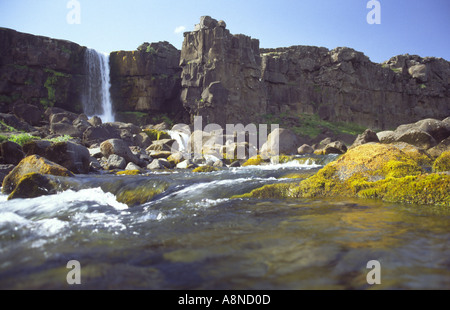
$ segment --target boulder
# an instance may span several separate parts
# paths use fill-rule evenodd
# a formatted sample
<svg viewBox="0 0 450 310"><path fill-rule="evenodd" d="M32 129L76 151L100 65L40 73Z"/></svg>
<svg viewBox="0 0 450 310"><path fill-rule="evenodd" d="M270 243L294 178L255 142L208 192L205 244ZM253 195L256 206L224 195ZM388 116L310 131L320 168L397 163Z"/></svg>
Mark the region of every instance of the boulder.
<svg viewBox="0 0 450 310"><path fill-rule="evenodd" d="M66 168L61 166L42 157L37 155L33 155L25 158L7 175L3 182L2 189L2 193L6 194L10 194L15 189L21 178L27 174L32 173L47 174L57 176L70 177L74 176L73 173Z"/></svg>
<svg viewBox="0 0 450 310"><path fill-rule="evenodd" d="M103 142L100 146L101 151L103 155L108 159L110 155L114 154L119 156L125 159L126 162L132 162L138 165L142 164L141 163L140 159L135 155L132 153L128 145L123 140L119 139L110 139L108 140Z"/></svg>
<svg viewBox="0 0 450 310"><path fill-rule="evenodd" d="M395 131L399 135L406 133L413 130L422 131L428 134L438 143L443 140L450 136L450 125L446 122L434 119L425 119L412 124L407 124L399 126Z"/></svg>
<svg viewBox="0 0 450 310"><path fill-rule="evenodd" d="M312 154L314 151L314 150L311 146L307 144L303 144L302 146L298 148L297 153L300 155L308 154Z"/></svg>
<svg viewBox="0 0 450 310"><path fill-rule="evenodd" d="M299 145L301 145L301 139L295 133L288 129L281 128L277 128L268 135L267 142L261 147L260 153L264 156L273 156L282 154L289 155L296 154L298 150Z"/></svg>
<svg viewBox="0 0 450 310"><path fill-rule="evenodd" d="M37 173L28 173L21 178L12 193L8 195L8 200L16 199L21 198L23 199L39 197L40 196L56 194L59 184L52 179L48 175L44 175Z"/></svg>
<svg viewBox="0 0 450 310"><path fill-rule="evenodd" d="M283 183L267 185L239 197L276 198L305 198L328 197L346 197L375 198L390 202L413 203L411 204L450 206L450 197L448 193L450 189L450 175L438 173L430 174L425 171L418 162L415 154L403 151L393 145L374 143L368 143L352 149L335 161L328 164L311 177L298 183Z"/></svg>
<svg viewBox="0 0 450 310"><path fill-rule="evenodd" d="M89 173L90 167L90 152L86 147L69 141L65 142L52 143L44 140L32 141L24 145L23 148L27 156L34 155L39 155L68 169L75 174L85 174Z"/></svg>
<svg viewBox="0 0 450 310"><path fill-rule="evenodd" d="M131 162L130 163L129 162L125 168L125 170L130 171L134 171L138 170L140 171L141 169L142 168L137 165Z"/></svg>
<svg viewBox="0 0 450 310"><path fill-rule="evenodd" d="M351 146L350 149L367 143L374 142L380 142L379 137L378 139L377 133L369 129L367 129L361 134L357 136L357 137Z"/></svg>
<svg viewBox="0 0 450 310"><path fill-rule="evenodd" d="M178 169L192 169L198 167L192 160L188 159L177 164L176 167Z"/></svg>
<svg viewBox="0 0 450 310"><path fill-rule="evenodd" d="M327 144L323 150L323 155L336 154L343 154L347 152L347 148L343 142L339 141L337 141Z"/></svg>
<svg viewBox="0 0 450 310"><path fill-rule="evenodd" d="M13 113L20 119L33 126L39 126L43 117L43 113L40 109L33 105L29 104L16 104L13 108Z"/></svg>
<svg viewBox="0 0 450 310"><path fill-rule="evenodd" d="M151 170L166 169L170 169L171 165L170 164L167 160L163 159L154 159L147 167L147 169Z"/></svg>
<svg viewBox="0 0 450 310"><path fill-rule="evenodd" d="M126 168L127 164L126 160L122 157L118 155L114 154L112 154L108 157L107 164L107 168L108 170L112 170L116 169L123 170Z"/></svg>
<svg viewBox="0 0 450 310"><path fill-rule="evenodd" d="M11 164L16 165L25 157L25 153L23 151L21 146L16 143L10 141L6 141L0 144L0 164Z"/></svg>
<svg viewBox="0 0 450 310"><path fill-rule="evenodd" d="M146 133L142 132L133 136L133 144L145 149L152 145L153 141L151 139Z"/></svg>
<svg viewBox="0 0 450 310"><path fill-rule="evenodd" d="M443 152L450 151L450 137L448 137L440 142L439 144L434 147L427 150L427 151L431 156L435 157L439 157Z"/></svg>
<svg viewBox="0 0 450 310"><path fill-rule="evenodd" d="M1 121L7 125L19 131L31 132L36 131L36 129L24 121L23 121L19 119L14 115L10 114L6 114L0 113L0 121ZM1 125L0 128L1 130Z"/></svg>
<svg viewBox="0 0 450 310"><path fill-rule="evenodd" d="M173 154L169 151L150 151L149 154L152 158L157 159L166 159L168 158Z"/></svg>
<svg viewBox="0 0 450 310"><path fill-rule="evenodd" d="M102 121L100 117L96 116L93 116L92 118L88 120L88 122L91 126L96 127L100 126L102 125Z"/></svg>
<svg viewBox="0 0 450 310"><path fill-rule="evenodd" d="M153 141L151 145L146 149L148 152L155 151L167 151L171 152L172 151L172 147L176 140L172 139L160 139L162 140Z"/></svg>

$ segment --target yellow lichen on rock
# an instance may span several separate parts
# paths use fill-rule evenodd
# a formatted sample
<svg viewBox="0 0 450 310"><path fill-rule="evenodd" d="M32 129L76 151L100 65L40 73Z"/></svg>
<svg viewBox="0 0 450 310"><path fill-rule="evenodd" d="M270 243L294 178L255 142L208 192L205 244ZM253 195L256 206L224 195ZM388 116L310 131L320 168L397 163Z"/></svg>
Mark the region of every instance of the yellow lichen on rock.
<svg viewBox="0 0 450 310"><path fill-rule="evenodd" d="M350 150L336 161L327 165L311 177L296 184L280 184L266 185L240 197L275 198L291 198L340 197L351 197L378 198L386 201L450 206L450 176L443 174L426 174L422 167L419 163L424 163L412 152L404 152L396 146L372 143L368 143Z"/></svg>
<svg viewBox="0 0 450 310"><path fill-rule="evenodd" d="M247 160L242 166L256 166L261 165L262 161L263 163L263 159L260 154L256 156L252 157Z"/></svg>
<svg viewBox="0 0 450 310"><path fill-rule="evenodd" d="M123 171L117 172L116 175L126 176L127 175L137 175L141 174L141 171L139 170L125 170Z"/></svg>
<svg viewBox="0 0 450 310"><path fill-rule="evenodd" d="M27 174L32 173L36 173L44 175L50 175L59 176L70 177L74 176L72 172L65 168L44 158L37 155L33 155L25 158L6 176L3 182L2 189L2 193L7 194L12 193L21 179Z"/></svg>
<svg viewBox="0 0 450 310"><path fill-rule="evenodd" d="M205 165L207 166L201 166L194 169L193 172L199 173L210 172L214 172L219 170L219 169L215 167L209 166Z"/></svg>
<svg viewBox="0 0 450 310"><path fill-rule="evenodd" d="M433 165L433 171L436 172L446 172L450 171L450 151L445 151L447 152L443 152L435 161Z"/></svg>

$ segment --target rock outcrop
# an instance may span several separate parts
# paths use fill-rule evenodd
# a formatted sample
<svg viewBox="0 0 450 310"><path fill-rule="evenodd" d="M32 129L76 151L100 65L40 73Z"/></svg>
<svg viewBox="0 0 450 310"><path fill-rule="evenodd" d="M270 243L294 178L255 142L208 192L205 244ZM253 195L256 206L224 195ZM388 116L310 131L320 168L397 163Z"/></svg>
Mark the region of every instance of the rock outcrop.
<svg viewBox="0 0 450 310"><path fill-rule="evenodd" d="M160 113L164 113L176 119L183 119L184 110L180 101L181 85L181 68L179 67L180 51L167 42L160 42L156 43L145 43L140 46L137 51L124 51L112 52L110 56L111 74L111 95L116 113L117 121L132 122L140 121L142 125L148 124L152 122L152 115Z"/></svg>
<svg viewBox="0 0 450 310"><path fill-rule="evenodd" d="M317 114L321 119L336 122L349 122L376 129L391 129L403 124L417 121L426 118L442 119L450 115L450 63L443 59L430 57L424 58L412 55L403 55L394 57L382 64L373 63L362 53L346 47L341 47L331 50L322 47L300 46L271 49L259 49L259 41L243 35L232 35L223 24L209 17L202 17L201 21L194 31L186 33L181 54L180 64L183 69L182 76L182 102L191 115L201 115L211 123L258 123L263 115L278 115L285 112L290 115L307 114Z"/></svg>
<svg viewBox="0 0 450 310"><path fill-rule="evenodd" d="M27 34L4 28L0 28L0 112L5 113L12 112L32 125L38 125L41 116L39 110L42 115L46 107L60 107L70 111L82 113L81 94L85 77L84 68L84 53L86 48L72 42ZM38 112L30 109L29 105L38 108Z"/></svg>
<svg viewBox="0 0 450 310"><path fill-rule="evenodd" d="M191 117L201 115L207 123L214 123L224 126L228 124L246 124L260 120L257 116L265 114L267 97L265 93L264 83L261 82L261 60L259 46L259 41L244 35L232 35L223 22L219 22L205 15L193 32L186 32L181 53L180 65L182 69L182 88L181 98L184 106L189 112Z"/></svg>

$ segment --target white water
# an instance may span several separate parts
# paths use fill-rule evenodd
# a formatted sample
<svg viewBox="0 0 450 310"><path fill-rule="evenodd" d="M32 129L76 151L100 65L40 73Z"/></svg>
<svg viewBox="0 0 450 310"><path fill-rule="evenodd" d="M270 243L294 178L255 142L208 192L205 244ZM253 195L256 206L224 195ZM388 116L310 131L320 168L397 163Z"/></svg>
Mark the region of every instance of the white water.
<svg viewBox="0 0 450 310"><path fill-rule="evenodd" d="M84 90L83 103L84 112L88 117L97 116L101 118L103 123L112 122L115 120L112 107L112 103L110 95L110 89L111 85L110 80L110 76L109 55L107 54L100 53L92 49L87 49L85 56L85 64L88 75L87 79L87 83Z"/></svg>
<svg viewBox="0 0 450 310"><path fill-rule="evenodd" d="M190 136L190 135L184 132L176 130L170 130L167 132L171 137L171 138L175 140L177 143L178 148L177 149L178 151L183 153L188 151L188 144ZM176 148L175 145L174 148Z"/></svg>

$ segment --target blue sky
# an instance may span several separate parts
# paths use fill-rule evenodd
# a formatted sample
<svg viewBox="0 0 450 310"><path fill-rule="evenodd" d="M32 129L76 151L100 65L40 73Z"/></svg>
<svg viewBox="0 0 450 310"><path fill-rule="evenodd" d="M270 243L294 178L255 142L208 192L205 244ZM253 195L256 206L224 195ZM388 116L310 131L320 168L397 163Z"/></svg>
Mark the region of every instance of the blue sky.
<svg viewBox="0 0 450 310"><path fill-rule="evenodd" d="M0 0L0 27L12 28L19 31L68 40L105 52L120 50L134 50L143 42L168 41L180 49L183 39L182 30L191 31L202 15L209 15L216 19L226 21L228 29L234 34L241 33L260 40L260 46L265 48L298 45L324 46L330 49L340 46L347 46L363 52L374 62L383 62L393 56L405 53L439 57L450 60L450 0L378 0L381 4L381 25L368 25L366 17L370 10L366 8L368 0L225 0L77 0L81 6L81 24L68 24L66 18L70 10L66 7L69 0Z"/></svg>

